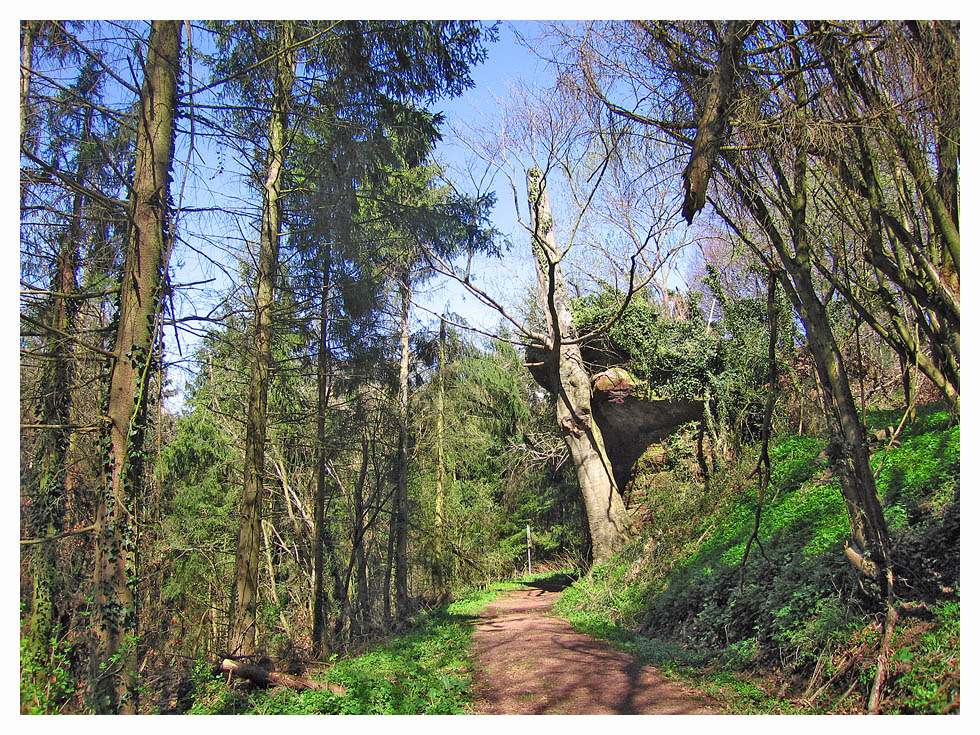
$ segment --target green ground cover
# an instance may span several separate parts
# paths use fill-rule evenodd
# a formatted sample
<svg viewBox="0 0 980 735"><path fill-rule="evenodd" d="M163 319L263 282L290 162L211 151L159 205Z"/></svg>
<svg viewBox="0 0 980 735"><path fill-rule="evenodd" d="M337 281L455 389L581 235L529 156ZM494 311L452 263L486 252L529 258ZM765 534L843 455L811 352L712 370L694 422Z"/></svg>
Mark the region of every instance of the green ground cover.
<svg viewBox="0 0 980 735"><path fill-rule="evenodd" d="M640 476L633 490L651 510L653 521L609 564L595 568L564 593L558 608L579 630L607 638L648 661L692 679L722 697L733 712L855 711L871 683L878 628L878 606L859 586L842 552L849 525L838 485L821 453L826 442L818 438L791 436L774 442L772 483L766 491L758 538L742 567L742 559L753 528L758 495L754 479L746 478L755 458L749 455L724 478L714 478L710 495L680 479L669 485L661 480L652 492ZM959 429L939 407L923 408L895 446L876 445L872 461L893 541L900 599L927 606L929 620L909 618L900 623L887 685L886 712L923 713L957 711L959 698ZM901 411L869 414L869 427L893 425L901 419Z"/></svg>

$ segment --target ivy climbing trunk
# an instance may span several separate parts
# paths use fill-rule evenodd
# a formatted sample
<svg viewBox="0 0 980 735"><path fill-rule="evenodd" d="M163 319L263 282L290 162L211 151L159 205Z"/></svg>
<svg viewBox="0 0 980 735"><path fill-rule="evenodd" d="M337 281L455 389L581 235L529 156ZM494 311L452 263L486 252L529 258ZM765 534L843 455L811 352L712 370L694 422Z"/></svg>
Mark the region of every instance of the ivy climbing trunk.
<svg viewBox="0 0 980 735"><path fill-rule="evenodd" d="M75 179L77 183L67 227L61 235L43 321L54 329L47 337L46 356L40 382L42 390L39 412L42 427L36 454L37 466L29 519L34 535L50 539L63 530L68 474L72 396L71 381L73 353L72 343L65 335L73 334L79 305L77 278L80 246L85 235L83 224L85 199L81 193L88 181L90 165L86 157L80 156ZM58 582L57 568L58 542L53 539L38 547L30 561L34 580L30 620L23 661L25 670L31 672L37 686L44 687L50 674L51 651L56 633ZM93 107L88 107L85 112L80 139L83 145L91 145L93 141L92 129ZM90 87L79 91L86 95L91 91Z"/></svg>
<svg viewBox="0 0 980 735"><path fill-rule="evenodd" d="M263 203L255 299L254 350L249 384L241 512L230 613L228 652L231 657L241 658L253 655L256 644L256 616L262 537L262 497L267 420L268 390L273 341L272 320L278 266L283 168L285 161L290 101L295 72L296 52L294 46L296 21L276 22L275 31L278 51L275 62L274 92L268 126L268 165L262 193Z"/></svg>
<svg viewBox="0 0 980 735"><path fill-rule="evenodd" d="M583 499L590 532L593 561L600 564L607 560L628 535L630 525L624 502L614 477L601 432L593 420L591 404L591 380L584 366L572 319L571 302L560 268L561 254L558 249L552 213L543 172L535 167L527 171L527 185L532 231L532 249L537 271L539 304L546 319L550 344L546 346L546 367L551 373L551 383L557 392L557 422L574 464Z"/></svg>
<svg viewBox="0 0 980 735"><path fill-rule="evenodd" d="M92 620L93 642L89 676L89 704L96 713L135 713L137 709L137 663L138 621L136 608L138 507L143 491L143 458L149 378L157 323L161 278L169 256L167 224L175 125L177 80L179 75L180 23L176 21L153 21L150 31L137 120L136 152L130 213L131 219L122 281L113 361L107 403L105 486L96 506Z"/></svg>
<svg viewBox="0 0 980 735"><path fill-rule="evenodd" d="M38 546L30 558L33 580L31 612L22 665L28 676L32 676L37 687L44 688L50 676L51 651L56 634L58 583L57 578L58 541L52 538L63 530L68 456L71 433L71 379L73 351L71 341L62 335L73 334L79 301L76 297L79 248L82 238L82 195L76 192L73 198L71 218L60 242L44 321L57 331L49 334L45 351L46 355L40 382L42 393L39 410L42 427L36 454L37 467L29 512L29 523L34 535L51 540ZM86 115L82 138L88 142L91 130L91 107ZM76 178L80 190L87 178L86 165L81 163Z"/></svg>

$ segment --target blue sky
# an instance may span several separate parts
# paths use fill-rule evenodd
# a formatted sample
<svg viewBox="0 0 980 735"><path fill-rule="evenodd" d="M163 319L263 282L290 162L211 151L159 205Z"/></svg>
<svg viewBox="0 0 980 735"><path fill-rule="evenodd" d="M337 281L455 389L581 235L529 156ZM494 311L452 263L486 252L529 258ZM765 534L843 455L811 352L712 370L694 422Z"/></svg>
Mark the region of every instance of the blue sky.
<svg viewBox="0 0 980 735"><path fill-rule="evenodd" d="M533 21L500 22L499 40L488 45L488 60L472 69L473 87L454 99L440 101L433 106L446 116L445 136L436 153L450 168L463 169L472 153L454 137L451 128L479 123L484 116L492 118L498 115L497 101L507 101L512 86L520 81L546 89L554 79L550 66L517 39L518 34L529 40L533 49L540 25ZM216 215L202 222L200 215L189 215L177 221L183 242L176 246L170 263L175 285L214 279L207 287L212 293L199 289L180 289L175 296L175 306L179 316L206 315L217 299L235 280L235 262L241 256L243 240L252 236L241 230L241 218ZM208 141L200 136L195 139L195 149L185 182L184 171L188 156L186 134L179 136L174 169L174 198L180 205L194 207L238 208L254 212L255 193L241 181L242 165L231 152L209 148ZM534 280L534 268L530 261L527 235L517 222L514 198L506 181L497 179L498 203L492 215L493 223L504 239L513 243L512 249L500 260L482 259L474 263L475 282L515 311ZM417 297L421 308L415 312L415 327L434 324L435 318L423 309L438 313L448 310L457 313L474 325L492 333L501 321L499 314L481 306L457 284L431 280ZM197 340L190 332L180 330L180 356L172 328L166 329L166 343L171 360L190 358ZM189 373L174 369L171 374L176 387L180 388ZM196 30L191 40L198 49L208 40L205 33ZM207 103L208 94L195 95L195 104ZM526 218L526 205L520 195L522 214ZM195 67L195 74L207 74L206 70ZM17 68L17 59L12 59L11 69ZM460 189L467 190L466 182L460 181ZM8 48L15 52L18 47L11 43ZM232 277L225 277L222 266Z"/></svg>
<svg viewBox="0 0 980 735"><path fill-rule="evenodd" d="M450 127L478 121L482 114L495 114L495 98L505 99L512 83L520 78L546 84L551 78L547 65L518 42L514 32L534 36L535 24L527 22L499 24L499 40L488 45L488 60L472 69L474 86L458 98L438 101L433 107L445 115L444 138L437 150L437 157L451 167L462 168L469 153L450 133ZM240 256L242 235L229 217L210 224L210 231L201 231L193 217L181 231L188 244L201 251L203 255L187 247L176 247L171 263L174 284L183 284L213 278L214 282L205 286L221 292L232 283L211 260L222 262L233 273L235 259ZM195 144L197 149L184 190L183 206L204 207L211 206L228 207L237 200L240 206L255 199L253 194L234 173L238 163L226 154L221 161L200 137ZM518 298L524 283L531 283L535 275L521 247L524 243L515 215L513 197L503 189L492 217L494 226L507 238L516 241L515 249L500 261L482 260L474 265L475 279L490 292L512 302ZM495 331L500 321L499 315L481 306L457 284L433 279L420 290L417 299L422 308L414 310L414 327L433 326L436 318L424 310L440 313L446 310L462 315L468 322L487 331ZM180 315L205 314L215 298L200 290L180 290L175 306ZM187 157L185 137L175 153L174 201L180 201L183 162ZM181 357L185 360L192 355L196 337L182 330L180 336ZM173 330L168 328L166 342L172 360L178 360ZM181 387L188 374L178 370L170 375L177 388ZM226 238L228 255L221 254L222 242Z"/></svg>
<svg viewBox="0 0 980 735"><path fill-rule="evenodd" d="M474 86L458 98L439 103L435 107L445 114L447 122L444 140L437 150L437 156L452 169L465 169L467 161L476 158L468 145L453 134L453 128L486 125L492 129L500 114L499 105L510 102L512 88L518 84L546 91L555 81L553 66L540 56L548 54L541 37L541 23L536 21L504 21L499 24L499 41L488 45L488 60L472 70ZM535 275L530 253L528 233L518 222L513 191L505 177L498 174L489 188L497 192L497 204L492 215L493 223L503 239L511 244L510 250L500 259L480 259L473 264L478 285L503 303L514 314L521 312L520 303L534 285ZM432 322L434 318L423 309L440 312L447 308L463 316L472 325L493 333L502 319L498 313L480 303L460 286L444 280L427 283L427 293L419 293L417 300L421 307L416 316L421 323ZM549 184L559 230L571 219L575 207L562 208L564 201L561 180ZM523 176L519 174L517 206L524 221L528 215L523 194ZM571 259L588 255L582 247L572 249ZM526 165L530 163L526 152L518 152L515 157ZM457 176L458 185L466 187L465 177ZM566 277L572 272L571 263L565 263ZM674 277L670 283L674 286L683 285Z"/></svg>
<svg viewBox="0 0 980 735"><path fill-rule="evenodd" d="M518 42L516 33L534 37L537 28L533 22L501 22L499 26L499 41L487 45L488 59L472 70L474 85L459 97L438 102L432 107L445 115L444 137L435 154L451 168L464 168L467 157L473 155L452 136L450 127L477 123L483 114L496 114L496 99L506 99L512 84L521 78L546 85L552 78L547 64ZM524 240L515 215L513 198L507 189L502 189L492 216L494 226L508 239L515 241L515 248L500 261L482 259L474 264L475 279L490 292L512 302L518 298L524 283L531 283L535 275L523 251ZM229 281L208 259L224 260L230 268L241 246L241 236L236 230L228 231L226 224L217 224L214 243L206 244L197 235L206 233L182 232L193 246L206 252L206 258L185 247L175 250L172 265L175 283L196 282L206 278L217 279L207 287L227 288ZM235 168L235 160L224 159L222 175L217 172L218 161L202 139L196 142L202 160L197 161L186 186L185 206L225 206L239 197L246 200L255 198L230 172ZM483 307L458 284L434 278L421 288L417 299L422 308L415 311L415 327L432 326L436 318L424 310L440 313L446 310L462 315L468 322L487 331L494 331L501 320L497 313ZM211 300L202 292L184 291L176 308L185 314L206 312ZM187 153L179 147L176 154L174 197L178 199L182 165ZM182 354L185 359L191 354L195 340L190 334L181 333ZM217 241L226 236L231 255L222 258ZM167 347L174 348L173 330L168 330ZM184 379L176 371L172 378L180 385Z"/></svg>
<svg viewBox="0 0 980 735"><path fill-rule="evenodd" d="M539 32L539 24L532 21L500 22L499 40L488 45L488 60L472 69L473 87L456 99L440 101L433 106L447 117L443 140L436 153L451 169L464 169L471 152L454 137L451 128L479 124L482 118L498 116L497 100L507 101L512 86L520 81L546 89L554 79L549 64L517 40L518 33L538 49L534 41ZM196 214L179 221L178 229L185 242L176 246L171 262L174 284L184 284L213 278L211 295L199 289L181 289L175 297L175 306L180 316L205 315L217 297L235 281L222 273L221 263L235 277L236 259L241 256L243 238L250 237L233 217L221 217L202 222ZM227 150L219 154L200 135L195 141L195 154L184 182L184 163L188 156L186 136L179 136L175 159L174 200L185 206L230 208L234 206L250 211L255 205L255 193L241 183L242 164ZM516 312L523 297L534 280L534 270L530 260L527 234L517 223L514 198L506 181L497 179L498 202L491 219L503 238L513 243L512 249L500 260L482 259L474 263L475 282ZM457 313L474 325L492 333L501 321L499 314L481 306L457 284L431 280L417 297L421 308L415 312L415 327L434 324L435 318L423 309L438 313L448 310ZM180 335L181 358L191 357L196 339L183 329ZM172 360L178 359L173 329L168 327L165 341ZM188 374L176 369L171 378L179 388ZM198 31L191 38L197 47L206 42L206 35ZM207 93L195 96L196 105L207 102ZM464 191L469 188L463 180L458 184ZM204 69L194 68L197 74L206 73ZM561 227L558 205L555 210Z"/></svg>
<svg viewBox="0 0 980 735"><path fill-rule="evenodd" d="M454 136L449 128L478 124L484 116L492 117L497 113L496 100L506 100L512 85L519 80L545 85L554 78L547 64L518 41L517 34L532 39L537 32L536 24L530 21L500 22L498 41L488 44L488 60L472 69L473 87L457 98L442 101L433 106L445 115L447 124L443 140L436 152L437 157L451 167L463 169L473 154ZM499 261L481 258L473 266L479 284L510 300L517 298L522 285L514 276L524 271L528 284L534 275L521 249L525 239L518 224L512 197L505 183L498 180L493 188L497 190L497 202L492 215L493 224L502 236L513 243L514 248ZM481 305L458 284L435 282L429 286L429 294L420 295L419 300L422 306L440 313L446 307L463 316L472 324L488 331L493 331L501 318L497 313ZM423 312L417 316L423 322L433 318Z"/></svg>

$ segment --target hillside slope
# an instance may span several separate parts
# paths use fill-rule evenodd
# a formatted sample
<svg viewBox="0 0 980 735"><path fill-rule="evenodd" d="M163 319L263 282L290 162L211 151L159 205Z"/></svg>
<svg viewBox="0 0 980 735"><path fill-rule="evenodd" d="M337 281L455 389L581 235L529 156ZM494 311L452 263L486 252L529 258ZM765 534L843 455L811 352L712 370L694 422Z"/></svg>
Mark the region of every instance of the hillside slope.
<svg viewBox="0 0 980 735"><path fill-rule="evenodd" d="M838 483L828 471L821 438L792 436L773 442L773 481L764 495L758 538L746 555L759 500L756 478L748 478L755 461L754 451L712 481L709 492L679 465L669 469L641 459L630 501L645 523L643 530L610 564L596 567L566 592L558 608L580 629L612 639L646 659L704 682L717 684L735 712L858 712L863 708L872 679L879 631L878 604L858 583L841 550L849 525ZM924 606L924 615L903 619L893 642L884 713L947 713L959 710L959 428L939 406L920 407L917 418L889 449L886 441L873 446L873 464L892 537L899 599ZM899 423L900 411L868 414L871 431Z"/></svg>

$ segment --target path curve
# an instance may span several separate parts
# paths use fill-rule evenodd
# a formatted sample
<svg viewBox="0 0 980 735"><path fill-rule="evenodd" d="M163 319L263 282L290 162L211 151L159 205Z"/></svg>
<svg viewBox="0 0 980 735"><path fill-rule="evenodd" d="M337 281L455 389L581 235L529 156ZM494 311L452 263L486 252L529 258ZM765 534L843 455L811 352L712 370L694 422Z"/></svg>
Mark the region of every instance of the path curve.
<svg viewBox="0 0 980 735"><path fill-rule="evenodd" d="M607 644L577 632L568 623L550 611L559 594L536 586L503 594L484 610L475 626L473 644L476 667L476 699L472 712L479 714L710 714L721 712L716 703L686 684L665 677L649 666Z"/></svg>

